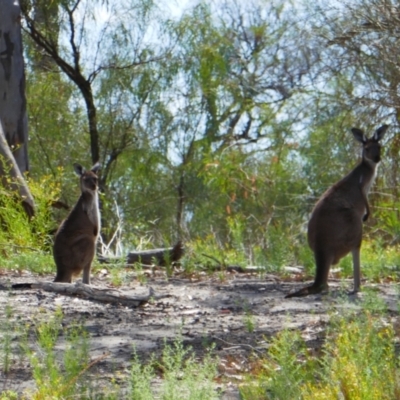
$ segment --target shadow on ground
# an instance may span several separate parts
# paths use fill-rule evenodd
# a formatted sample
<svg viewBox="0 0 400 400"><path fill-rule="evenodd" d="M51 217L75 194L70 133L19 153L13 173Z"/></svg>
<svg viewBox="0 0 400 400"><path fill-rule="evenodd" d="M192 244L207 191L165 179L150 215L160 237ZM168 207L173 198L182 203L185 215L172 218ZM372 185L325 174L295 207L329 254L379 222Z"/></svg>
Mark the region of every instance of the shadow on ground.
<svg viewBox="0 0 400 400"><path fill-rule="evenodd" d="M122 386L129 369L134 347L141 360L146 361L153 354L160 354L165 342L171 342L181 335L184 344L192 347L198 357L202 357L212 343L215 347L214 354L220 358L219 371L221 378L221 399L239 399L237 387L242 375L251 368L251 359L262 354L267 350L269 338L284 329L295 328L301 331L309 347L320 348L324 335L324 329L331 313L344 307L357 307L357 301L363 295L353 296L339 289L339 284L351 287L351 281L332 282L330 295L316 295L305 298L284 299L285 294L303 285L284 282L270 276L265 281L254 274L233 273L224 275L224 281L208 276L197 280L175 277L167 280L160 271L158 276L150 277L142 287L135 278L121 289L133 289L143 294L147 286L154 290L155 299L137 308L131 308L115 304L105 304L79 298L75 298L35 289L25 289L16 291L0 290L0 317L4 322L6 305L11 305L12 319L17 324L35 324L49 317L57 308L61 308L64 315L62 325L66 327L74 323L82 324L89 333L92 359L105 355L104 359L96 364L92 372L106 381L114 379L118 374ZM28 364L15 361L8 376L1 375L0 388L22 391L35 385ZM376 290L392 310L397 311L397 292L395 286L376 286ZM28 276L12 276L8 274L1 277L0 284L29 281ZM94 277L92 285L104 287L111 286L107 276ZM56 349L62 351L64 343L62 333ZM37 280L50 280L51 277L36 277ZM35 339L33 333L29 338L33 344Z"/></svg>

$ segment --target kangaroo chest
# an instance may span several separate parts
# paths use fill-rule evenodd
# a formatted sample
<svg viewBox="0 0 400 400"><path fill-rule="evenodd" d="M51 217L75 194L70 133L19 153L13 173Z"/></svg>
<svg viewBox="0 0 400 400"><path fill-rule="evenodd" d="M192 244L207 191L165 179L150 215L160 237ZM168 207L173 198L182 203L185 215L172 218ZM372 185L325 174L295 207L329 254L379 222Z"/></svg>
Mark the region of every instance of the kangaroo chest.
<svg viewBox="0 0 400 400"><path fill-rule="evenodd" d="M361 189L365 196L368 196L370 190L372 185L373 185L376 175L377 170L377 166L373 169L373 173L368 176L362 175L360 177L360 182L359 182Z"/></svg>
<svg viewBox="0 0 400 400"><path fill-rule="evenodd" d="M97 232L101 231L100 230L100 215L98 203L98 196L96 195L91 198L91 199L86 201L82 203L82 207L83 211L88 217L91 223L96 227L97 227Z"/></svg>

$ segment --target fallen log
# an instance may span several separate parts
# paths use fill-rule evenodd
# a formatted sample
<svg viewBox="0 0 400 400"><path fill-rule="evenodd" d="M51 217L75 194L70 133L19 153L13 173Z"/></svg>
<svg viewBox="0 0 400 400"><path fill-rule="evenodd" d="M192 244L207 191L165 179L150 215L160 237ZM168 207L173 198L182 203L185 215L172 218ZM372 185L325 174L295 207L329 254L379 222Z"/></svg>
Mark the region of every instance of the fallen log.
<svg viewBox="0 0 400 400"><path fill-rule="evenodd" d="M93 300L106 303L117 303L126 306L137 307L149 301L150 298L156 298L153 289L149 287L148 294L135 294L131 291L127 292L112 288L102 288L84 284L81 282L74 282L76 284L48 282L36 282L34 283L20 283L11 285L11 289L41 289L45 291L57 293L72 296L79 296L89 300Z"/></svg>
<svg viewBox="0 0 400 400"><path fill-rule="evenodd" d="M181 241L178 241L173 247L167 248L163 248L148 250L133 252L129 252L126 258L126 264L132 264L139 263L145 265L151 265L164 266L169 265L178 261L183 256L184 252L184 248ZM98 256L98 261L105 263L114 263L119 259L110 257Z"/></svg>

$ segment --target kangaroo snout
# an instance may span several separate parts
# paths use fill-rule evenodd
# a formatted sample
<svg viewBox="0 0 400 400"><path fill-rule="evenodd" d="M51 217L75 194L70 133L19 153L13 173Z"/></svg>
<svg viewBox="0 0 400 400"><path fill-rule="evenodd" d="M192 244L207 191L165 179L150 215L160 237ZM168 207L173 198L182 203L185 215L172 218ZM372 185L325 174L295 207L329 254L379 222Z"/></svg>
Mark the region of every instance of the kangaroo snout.
<svg viewBox="0 0 400 400"><path fill-rule="evenodd" d="M97 177L87 177L85 178L84 179L84 184L83 186L85 191L89 189L91 191L96 191L98 187L98 185L97 181L98 181Z"/></svg>

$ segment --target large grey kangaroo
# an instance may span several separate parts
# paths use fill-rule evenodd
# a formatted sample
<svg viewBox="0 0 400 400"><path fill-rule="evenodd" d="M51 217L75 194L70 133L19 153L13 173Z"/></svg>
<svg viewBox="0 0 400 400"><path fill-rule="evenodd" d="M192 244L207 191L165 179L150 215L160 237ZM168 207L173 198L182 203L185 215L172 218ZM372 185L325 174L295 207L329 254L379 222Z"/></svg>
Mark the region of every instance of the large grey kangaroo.
<svg viewBox="0 0 400 400"><path fill-rule="evenodd" d="M98 177L97 173L100 167L100 163L96 163L88 172L80 164L74 164L75 173L80 177L80 182L81 194L75 206L56 232L53 250L53 254L57 269L57 273L54 282L60 282L71 283L73 276L79 274L83 269L83 283L90 284L90 272L91 266L95 253L95 249L100 230L100 216L98 200Z"/></svg>
<svg viewBox="0 0 400 400"><path fill-rule="evenodd" d="M369 140L361 129L353 128L352 132L356 140L362 143L362 160L350 173L326 191L315 205L308 226L308 243L314 254L316 266L316 276L313 284L293 293L288 294L285 298L305 296L322 292L328 289L328 277L330 266L338 263L341 258L351 252L353 259L354 283L354 292L358 292L360 288L360 250L362 239L362 224L368 219L370 212L367 196L376 174L377 166L381 159L381 147L379 143L388 128L388 125L382 125Z"/></svg>

